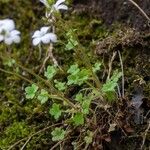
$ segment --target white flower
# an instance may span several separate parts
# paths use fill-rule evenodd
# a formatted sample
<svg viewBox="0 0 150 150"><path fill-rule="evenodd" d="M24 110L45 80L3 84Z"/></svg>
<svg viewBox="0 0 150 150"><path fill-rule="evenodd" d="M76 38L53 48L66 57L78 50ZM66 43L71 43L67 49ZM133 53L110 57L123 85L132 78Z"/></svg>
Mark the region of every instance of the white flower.
<svg viewBox="0 0 150 150"><path fill-rule="evenodd" d="M57 10L67 10L69 8L65 5L61 3L65 2L65 0L59 0L52 6L56 9L55 10L59 11Z"/></svg>
<svg viewBox="0 0 150 150"><path fill-rule="evenodd" d="M40 0L40 2L44 4L48 9L50 6L47 0Z"/></svg>
<svg viewBox="0 0 150 150"><path fill-rule="evenodd" d="M4 31L10 31L15 29L15 24L13 20L11 19L2 19L4 20L0 20L0 33Z"/></svg>
<svg viewBox="0 0 150 150"><path fill-rule="evenodd" d="M32 35L33 41L32 42L34 46L39 45L42 41L42 43L47 44L51 42L55 42L53 43L57 42L57 38L56 34L52 33L48 33L49 27L42 27L41 29L34 32L33 37Z"/></svg>
<svg viewBox="0 0 150 150"><path fill-rule="evenodd" d="M10 45L13 43L20 43L21 39L20 36L20 32L17 30L13 30L11 31L5 31L4 34L0 34L0 42L3 41L4 41L5 44Z"/></svg>
<svg viewBox="0 0 150 150"><path fill-rule="evenodd" d="M13 43L19 43L21 39L20 38L20 32L17 30L15 30L15 24L13 20L11 19L2 19L4 20L0 20L0 42L4 41L5 44L10 45Z"/></svg>
<svg viewBox="0 0 150 150"><path fill-rule="evenodd" d="M69 8L65 5L61 3L65 2L65 0L57 0L57 2L51 7L55 9L54 10L58 11L61 10L66 10ZM48 0L40 0L40 2L44 4L47 8L50 8L50 4L49 4ZM52 10L53 12L53 9Z"/></svg>

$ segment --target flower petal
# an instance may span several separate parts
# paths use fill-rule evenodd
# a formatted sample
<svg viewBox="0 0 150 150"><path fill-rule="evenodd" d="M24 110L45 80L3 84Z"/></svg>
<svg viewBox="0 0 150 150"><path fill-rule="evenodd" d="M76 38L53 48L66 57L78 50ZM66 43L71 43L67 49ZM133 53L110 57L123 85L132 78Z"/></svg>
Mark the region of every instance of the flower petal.
<svg viewBox="0 0 150 150"><path fill-rule="evenodd" d="M50 41L54 43L58 42L57 41L57 37L56 34L52 33L51 33L46 34L50 37Z"/></svg>
<svg viewBox="0 0 150 150"><path fill-rule="evenodd" d="M68 7L65 5L62 4L58 6L56 10L68 10Z"/></svg>
<svg viewBox="0 0 150 150"><path fill-rule="evenodd" d="M5 44L10 45L13 43L13 39L10 37L6 38L6 36L4 40Z"/></svg>
<svg viewBox="0 0 150 150"><path fill-rule="evenodd" d="M1 30L11 31L12 30L15 28L15 24L13 20L11 19L3 19L5 20L1 20L0 25Z"/></svg>
<svg viewBox="0 0 150 150"><path fill-rule="evenodd" d="M17 30L13 30L10 32L11 36L19 35L20 33L21 32Z"/></svg>
<svg viewBox="0 0 150 150"><path fill-rule="evenodd" d="M13 37L13 42L16 43L20 43L21 39L20 36L16 35Z"/></svg>
<svg viewBox="0 0 150 150"><path fill-rule="evenodd" d="M35 46L39 44L40 44L41 40L41 38L34 38L32 42L33 45Z"/></svg>
<svg viewBox="0 0 150 150"><path fill-rule="evenodd" d="M54 5L57 7L62 3L66 1L64 0L58 0Z"/></svg>
<svg viewBox="0 0 150 150"><path fill-rule="evenodd" d="M4 36L2 35L0 35L0 42L4 40Z"/></svg>
<svg viewBox="0 0 150 150"><path fill-rule="evenodd" d="M40 0L40 2L44 4L46 7L50 7L48 2L46 1L48 0Z"/></svg>
<svg viewBox="0 0 150 150"><path fill-rule="evenodd" d="M51 42L55 42L53 43L57 42L57 38L56 34L52 33L47 33L46 35L41 38L43 39L41 39L44 44L47 44Z"/></svg>
<svg viewBox="0 0 150 150"><path fill-rule="evenodd" d="M55 43L57 42L57 38L56 34L52 33L49 33L51 38L51 41Z"/></svg>
<svg viewBox="0 0 150 150"><path fill-rule="evenodd" d="M45 34L41 39L41 41L45 44L46 44L50 43L51 37L50 38L49 34Z"/></svg>
<svg viewBox="0 0 150 150"><path fill-rule="evenodd" d="M32 37L33 38L37 38L41 37L41 34L39 30L35 31Z"/></svg>
<svg viewBox="0 0 150 150"><path fill-rule="evenodd" d="M45 27L47 26L43 27L39 30L41 31L43 35L46 34L50 27Z"/></svg>
<svg viewBox="0 0 150 150"><path fill-rule="evenodd" d="M3 21L1 19L0 22L0 26L1 26Z"/></svg>

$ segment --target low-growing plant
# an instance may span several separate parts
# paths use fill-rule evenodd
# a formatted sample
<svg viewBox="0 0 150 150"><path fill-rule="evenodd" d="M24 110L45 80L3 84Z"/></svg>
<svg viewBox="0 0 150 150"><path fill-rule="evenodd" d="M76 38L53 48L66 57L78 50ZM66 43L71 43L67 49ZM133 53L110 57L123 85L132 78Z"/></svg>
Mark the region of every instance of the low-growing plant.
<svg viewBox="0 0 150 150"><path fill-rule="evenodd" d="M54 5L52 0L39 0L46 6L45 19L48 21L45 23L50 25L46 26L45 25L39 30L35 31L32 37L33 41L32 42L33 46L38 46L39 50L39 60L41 59L43 51L41 45L44 44L49 44L46 55L42 64L42 66L39 72L44 74L39 75L28 69L18 64L13 58L8 61L4 63L9 66L15 65L26 72L32 75L36 78L33 82L20 75L17 75L30 82L30 85L25 87L25 96L28 101L36 101L42 105L49 107L49 109L47 112L51 117L54 122L58 122L62 121L64 125L62 125L59 127L55 127L51 133L52 141L63 141L67 137L69 133L70 127L76 128L80 127L85 129L84 136L84 142L86 147L91 144L94 136L94 132L89 130L90 126L90 120L96 124L95 119L96 115L92 107L94 103L98 105L95 101L100 101L97 103L111 103L117 99L116 88L118 84L118 81L123 74L117 70L114 71L111 77L107 80L103 82L100 80L100 76L103 71L103 63L100 61L92 62L84 47L80 42L75 33L76 29L69 29L65 35L67 39L66 44L64 48L64 52L68 51L80 56L79 58L81 63L75 60L74 64L66 64L61 66L53 55L53 51L54 45L52 44L59 42L56 35L57 29L56 31L55 24L60 16L58 12L63 11L69 8L64 4L65 0L58 0ZM4 41L5 43L9 45L13 43L20 43L20 33L18 30L14 30L15 26L13 20L3 20L0 26L0 41ZM79 89L72 93L70 90L75 88ZM4 26L8 21L11 26ZM50 58L52 61L51 63L47 63ZM10 39L8 39L7 35L10 35Z"/></svg>
<svg viewBox="0 0 150 150"><path fill-rule="evenodd" d="M46 78L47 82L48 82L53 85L54 90L42 89L36 85L34 84L25 88L26 93L26 98L40 101L41 104L44 104L50 101L52 102L49 110L49 114L57 121L62 120L68 124L69 127L69 124L76 127L81 126L87 125L88 123L88 116L95 115L92 110L91 107L92 102L93 102L97 99L101 100L102 97L105 102L110 102L115 101L116 97L116 92L115 90L117 86L117 83L120 77L121 77L121 73L116 70L113 74L111 78L106 81L106 83L102 84L101 88L100 89L96 87L93 79L92 78L92 74L89 69L82 66L81 69L76 63L75 65L71 65L66 72L66 79L68 79L61 82L54 78L56 78L59 71L59 69L57 68L48 66L44 74ZM54 141L63 140L67 135L64 134L68 132L64 129L61 129L56 127L52 133L52 140ZM65 96L67 92L70 88L72 86L78 86L80 90L75 94L71 95L71 99ZM92 140L92 133L87 132L88 134L89 135L85 137L85 140L86 144L90 144L90 140ZM93 65L93 73L96 73L100 68L100 64L102 63L97 63ZM59 78L60 81L63 78Z"/></svg>

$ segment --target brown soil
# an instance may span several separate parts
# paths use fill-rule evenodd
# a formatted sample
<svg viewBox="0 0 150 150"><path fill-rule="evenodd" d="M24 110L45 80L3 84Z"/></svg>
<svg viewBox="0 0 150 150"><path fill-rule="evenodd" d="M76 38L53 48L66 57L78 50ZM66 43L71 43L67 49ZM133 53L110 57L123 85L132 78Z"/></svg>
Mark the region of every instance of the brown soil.
<svg viewBox="0 0 150 150"><path fill-rule="evenodd" d="M137 111L133 112L132 117L129 117L130 113L130 109L133 109L129 106L133 99L140 100L142 104L137 110L143 112L142 116L145 116L149 112L150 106L150 101L149 97L150 93L149 91L150 85L150 75L149 77L150 67L149 65L150 61L149 57L150 55L150 26L147 19L143 15L130 1L126 0L73 0L74 12L78 14L98 19L102 19L104 23L114 34L110 35L103 39L97 41L95 52L97 54L101 57L102 55L107 62L109 60L106 58L111 58L113 51L120 51L122 55L123 59L124 70L125 76L125 87L126 95L125 102L119 104L123 106L119 110L125 115L121 121L117 122L121 122L125 131L128 134L122 138L122 131L117 130L111 134L111 142L104 142L103 149L109 150L132 150L141 149L143 138L142 136L145 132L149 122L149 115L144 119L142 123L136 123L136 117ZM150 17L150 0L134 0L144 11ZM150 136L148 133L145 145L145 149L149 147ZM114 61L113 67L119 66L120 62L118 57ZM112 24L122 25L118 28L116 30ZM142 92L139 92L139 89L142 89ZM99 126L95 128L100 128ZM100 147L96 149L101 149ZM143 83L140 81L144 81ZM98 119L101 120L101 118ZM98 123L101 124L101 122Z"/></svg>
<svg viewBox="0 0 150 150"><path fill-rule="evenodd" d="M97 17L103 19L106 24L109 25L110 25L117 22L126 24L129 26L139 30L149 31L150 27L149 29L148 21L142 14L130 1L126 0L74 0L74 7L76 11L80 13L83 12L91 16L92 17ZM135 2L141 7L148 16L150 16L150 0L136 0Z"/></svg>

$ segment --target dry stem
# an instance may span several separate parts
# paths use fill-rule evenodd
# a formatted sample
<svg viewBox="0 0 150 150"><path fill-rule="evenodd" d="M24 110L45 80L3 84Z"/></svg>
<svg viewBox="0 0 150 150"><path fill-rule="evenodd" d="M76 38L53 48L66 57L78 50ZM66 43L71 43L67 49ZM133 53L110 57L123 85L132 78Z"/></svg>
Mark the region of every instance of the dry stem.
<svg viewBox="0 0 150 150"><path fill-rule="evenodd" d="M113 55L109 63L109 69L108 73L107 80L111 77L110 76L112 69L112 64L114 60L117 53L115 52L113 52Z"/></svg>
<svg viewBox="0 0 150 150"><path fill-rule="evenodd" d="M132 0L129 0L134 6L138 8L141 13L143 14L148 21L149 22L150 22L150 18L149 17L143 10L139 5Z"/></svg>
<svg viewBox="0 0 150 150"><path fill-rule="evenodd" d="M144 138L143 136L143 141L141 146L141 150L143 149L147 135L150 128L150 119L148 122L148 126L146 130L145 131Z"/></svg>
<svg viewBox="0 0 150 150"><path fill-rule="evenodd" d="M44 132L49 129L58 125L61 125L63 123L57 123L59 124L55 124L42 129L42 130L37 131L39 132L34 133L28 137L26 137L18 141L11 146L10 146L8 150L11 150L12 149L21 142L27 139L28 139L22 147L21 150L23 150L28 143L32 138L34 136L39 134L40 133Z"/></svg>
<svg viewBox="0 0 150 150"><path fill-rule="evenodd" d="M123 99L125 95L124 92L125 94L124 89L124 81L125 83L124 76L124 70L122 58L119 50L118 52L120 61L122 73L122 97Z"/></svg>
<svg viewBox="0 0 150 150"><path fill-rule="evenodd" d="M59 66L57 61L53 55L53 45L51 42L47 52L46 57L43 62L42 66L39 72L40 73L42 73L43 69L44 70L46 63L48 60L49 59L51 59L53 61L54 65L60 68L60 66Z"/></svg>

